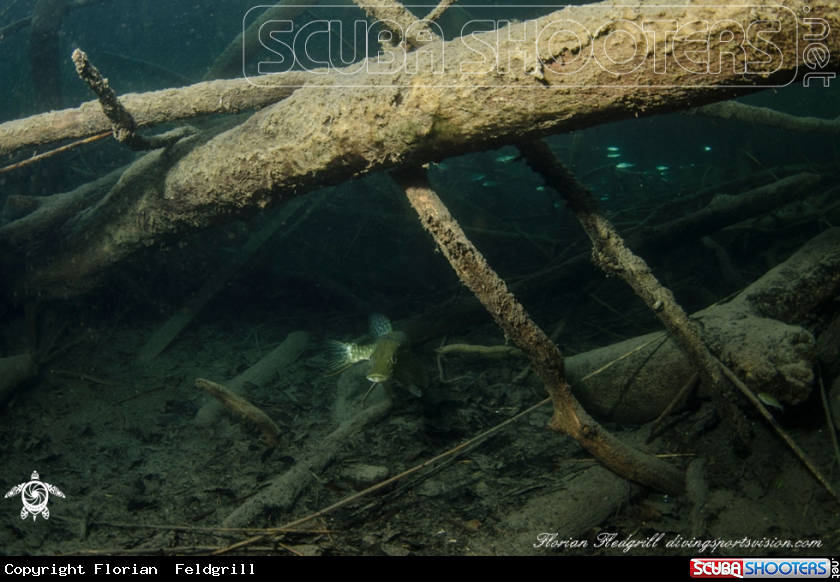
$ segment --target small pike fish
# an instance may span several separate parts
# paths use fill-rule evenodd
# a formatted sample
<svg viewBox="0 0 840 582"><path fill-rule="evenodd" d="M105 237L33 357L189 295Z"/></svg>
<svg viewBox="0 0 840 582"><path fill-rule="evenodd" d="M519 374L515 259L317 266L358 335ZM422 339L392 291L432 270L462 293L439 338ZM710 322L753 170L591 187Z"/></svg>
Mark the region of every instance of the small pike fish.
<svg viewBox="0 0 840 582"><path fill-rule="evenodd" d="M776 398L769 394L764 392L756 394L757 398L766 406L772 407L777 409L781 411L781 412L785 412L785 408Z"/></svg>
<svg viewBox="0 0 840 582"><path fill-rule="evenodd" d="M410 340L404 332L394 331L388 318L381 314L373 314L369 320L370 330L375 339L372 344L359 345L331 340L327 342L332 357L327 370L328 375L338 374L358 362L367 360L371 363L366 378L375 384L384 384L393 379L418 398L422 395L420 387L427 387L428 381L425 370L412 359Z"/></svg>

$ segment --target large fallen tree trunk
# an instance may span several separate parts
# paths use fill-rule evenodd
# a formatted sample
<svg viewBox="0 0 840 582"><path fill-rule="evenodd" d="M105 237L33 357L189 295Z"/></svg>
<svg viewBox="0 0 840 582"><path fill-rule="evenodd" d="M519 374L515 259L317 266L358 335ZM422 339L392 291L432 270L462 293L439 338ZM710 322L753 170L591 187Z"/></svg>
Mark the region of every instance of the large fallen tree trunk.
<svg viewBox="0 0 840 582"><path fill-rule="evenodd" d="M813 387L813 369L817 356L814 337L824 333L837 312L836 301L840 288L840 228L832 228L815 237L783 263L770 270L728 303L713 306L693 314L691 318L700 324L702 337L714 355L738 373L753 392L771 395L784 405L795 405L805 401ZM587 411L602 419L623 424L646 423L660 415L696 371L675 342L661 332L654 332L565 358L566 372L574 393ZM409 319L394 323L396 328L406 332L419 344L476 324L476 300L463 298ZM590 380L582 379L606 366L610 366Z"/></svg>
<svg viewBox="0 0 840 582"><path fill-rule="evenodd" d="M728 303L711 307L694 314L691 318L700 324L702 338L712 352L741 378L753 392L767 394L784 404L797 405L809 396L813 385L816 350L814 335L820 333L827 323L824 319L836 309L832 304L840 292L840 228L832 228L811 240L785 262L771 270ZM574 391L587 411L619 423L643 423L658 417L696 370L671 338L651 343L656 334L650 334L570 357L567 361L568 375L573 384L592 372L645 344L649 345L613 365L610 369L591 380L576 384Z"/></svg>
<svg viewBox="0 0 840 582"><path fill-rule="evenodd" d="M396 64L370 63L367 71L318 77L285 100L261 111L237 127L217 134L189 137L169 149L152 152L136 163L98 204L64 225L53 239L42 244L28 256L28 270L16 282L26 288L52 294L83 292L96 284L98 275L134 252L170 234L229 220L327 184L334 184L369 172L409 163L414 164L616 120L690 108L756 90L757 79L783 83L792 80L804 46L798 42L795 22L772 34L780 59L751 63L753 76L723 66L717 74L693 75L672 58L675 52L690 50L682 45L675 51L665 45L665 35L657 35L649 51L664 57L671 66L655 72L652 66L617 73L594 65L563 76L579 47L563 43L527 45L506 39L529 38L555 21L575 21L590 31L606 32L619 21L638 31L652 18L651 6L570 7L535 21L513 24L507 29L426 46L416 73L408 74L397 53ZM756 18L755 8L720 5L670 7L668 17L681 22L696 21L699 14L709 22L737 23L745 31ZM608 46L613 62L629 61L648 40L641 31L636 42ZM489 68L476 60L477 45L467 46L472 40L496 47L502 66ZM822 1L811 10L831 26L840 27L840 6ZM840 43L834 35L823 40L831 55L823 70L840 70ZM710 35L708 56L721 59L733 49L721 36ZM583 38L581 49L607 50L597 35ZM422 69L429 58L445 66L433 72ZM734 87L725 91L709 90L720 85Z"/></svg>

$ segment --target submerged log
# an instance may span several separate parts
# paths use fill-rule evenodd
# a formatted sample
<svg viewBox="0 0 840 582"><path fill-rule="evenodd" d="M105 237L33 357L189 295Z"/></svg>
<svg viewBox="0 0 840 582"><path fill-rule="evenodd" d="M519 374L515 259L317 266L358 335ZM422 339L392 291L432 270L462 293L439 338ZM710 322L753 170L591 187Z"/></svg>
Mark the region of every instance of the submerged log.
<svg viewBox="0 0 840 582"><path fill-rule="evenodd" d="M77 220L62 227L55 241L48 241L29 257L30 271L16 283L51 294L83 292L96 284L100 274L136 251L174 233L229 220L327 184L334 184L372 171L433 160L605 122L690 108L756 90L740 73L722 68L719 74L688 78L676 64L661 75L645 68L620 75L596 66L579 70L572 79L562 75L564 54L569 47L541 46L522 61L522 43L509 40L532 34L531 25L544 29L557 20L574 20L595 31L607 20L637 23L638 28L651 14L644 6L599 7L595 12L589 6L567 8L532 22L512 24L508 29L473 36L497 46L499 54L517 55L509 69L480 71L480 83L460 65L475 62L475 50L460 40L424 46L423 51L445 65L442 70L408 74L397 58L396 64L370 63L369 71L318 77L283 101L259 112L238 127L217 134L191 137L166 150L150 153L129 170L108 195ZM783 65L756 63L756 72L772 80L792 76L801 51L795 29L776 32L772 39L785 59ZM706 20L737 22L745 29L754 18L754 8L718 5L702 7ZM811 9L836 27L840 25L840 7L825 3ZM825 41L832 55L824 70L840 70L840 41L830 35ZM616 46L611 55L617 62L635 55L635 42ZM695 6L674 6L672 18L690 20ZM711 51L728 52L728 47L713 36L709 44ZM720 84L742 87L724 92L708 90ZM595 41L591 38L582 40L587 51Z"/></svg>
<svg viewBox="0 0 840 582"><path fill-rule="evenodd" d="M833 227L811 240L785 262L771 270L729 303L714 306L693 314L692 319L699 323L702 337L712 353L733 370L754 393L765 393L788 405L798 405L808 397L812 388L816 349L814 334L820 332L822 315L840 291L840 229ZM568 358L565 366L575 394L589 413L620 423L642 423L654 419L663 411L694 372L694 368L671 339L655 342L613 365L609 370L588 381L579 381L586 375L651 340L659 334L649 334Z"/></svg>

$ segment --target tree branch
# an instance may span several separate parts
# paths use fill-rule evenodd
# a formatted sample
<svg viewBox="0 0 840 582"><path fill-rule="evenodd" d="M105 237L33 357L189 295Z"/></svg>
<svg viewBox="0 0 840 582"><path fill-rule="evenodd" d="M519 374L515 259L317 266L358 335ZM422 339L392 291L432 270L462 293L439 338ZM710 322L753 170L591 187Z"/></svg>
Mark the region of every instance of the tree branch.
<svg viewBox="0 0 840 582"><path fill-rule="evenodd" d="M406 164L411 165L616 120L684 109L755 90L752 84L725 92L708 90L718 84L735 85L747 82L731 70L694 79L698 87L685 87L685 71L674 66L662 75L638 71L619 76L596 66L580 70L572 85L567 77L553 72L563 66L550 46L503 72L495 69L477 77L460 66L475 61L475 51L459 39L446 43L432 43L422 49L446 67L441 71L422 69L408 73L402 63L368 63L368 69L341 76L340 88L334 75L316 77L285 100L263 109L235 128L215 135L195 136L180 141L164 155L152 153L124 176L109 196L62 232L65 239L45 245L29 258L31 270L20 284L49 293L79 292L96 285L96 276L137 250L175 232L227 221L322 186L336 184L367 173ZM529 23L512 24L509 31L483 33L469 37L497 43L500 54L520 55L522 42L506 40L526 37L526 27L545 26L562 18L575 19L595 31L607 16L641 25L650 13L642 6L610 7L596 13L586 6L570 7ZM768 79L791 73L802 49L794 31L783 30L773 38L785 59L779 71L767 71ZM754 17L753 7L703 6L707 18L748 24ZM840 29L840 7L826 3L812 9ZM840 40L831 35L826 41L832 56L825 70L840 70ZM635 44L629 43L610 55L620 63L623 52L635 54ZM672 18L690 18L689 7L674 6ZM725 50L713 39L711 50Z"/></svg>
<svg viewBox="0 0 840 582"><path fill-rule="evenodd" d="M510 339L530 358L533 371L540 377L553 402L555 412L549 426L554 430L573 437L607 467L623 477L672 494L681 492L684 486L684 477L677 469L660 460L631 448L603 429L580 405L573 395L565 379L563 358L559 350L530 318L522 306L508 290L505 284L492 269L481 254L465 236L459 225L437 195L429 186L424 175L416 173L398 175L397 180L405 190L410 202L420 217L422 225L432 236L460 279L474 293Z"/></svg>
<svg viewBox="0 0 840 582"><path fill-rule="evenodd" d="M635 254L624 243L623 239L604 215L592 194L569 173L543 141L519 145L529 166L544 177L564 198L577 217L593 243L593 258L598 266L608 275L617 275L626 281L635 292L657 316L697 370L711 394L717 410L728 424L742 450L748 450L750 446L749 435L744 417L735 404L733 390L725 381L723 375L702 339L698 329L678 303L670 290L660 284L643 259Z"/></svg>

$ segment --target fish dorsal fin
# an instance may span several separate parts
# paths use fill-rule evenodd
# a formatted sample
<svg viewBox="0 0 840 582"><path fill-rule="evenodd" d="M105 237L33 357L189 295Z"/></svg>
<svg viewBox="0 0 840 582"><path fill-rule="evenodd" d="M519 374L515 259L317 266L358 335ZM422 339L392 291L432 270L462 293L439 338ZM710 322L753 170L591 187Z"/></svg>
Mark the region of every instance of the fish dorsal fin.
<svg viewBox="0 0 840 582"><path fill-rule="evenodd" d="M390 320L383 314L378 313L376 314L372 314L369 319L369 327L371 332L374 336L377 339L391 332L392 328Z"/></svg>

